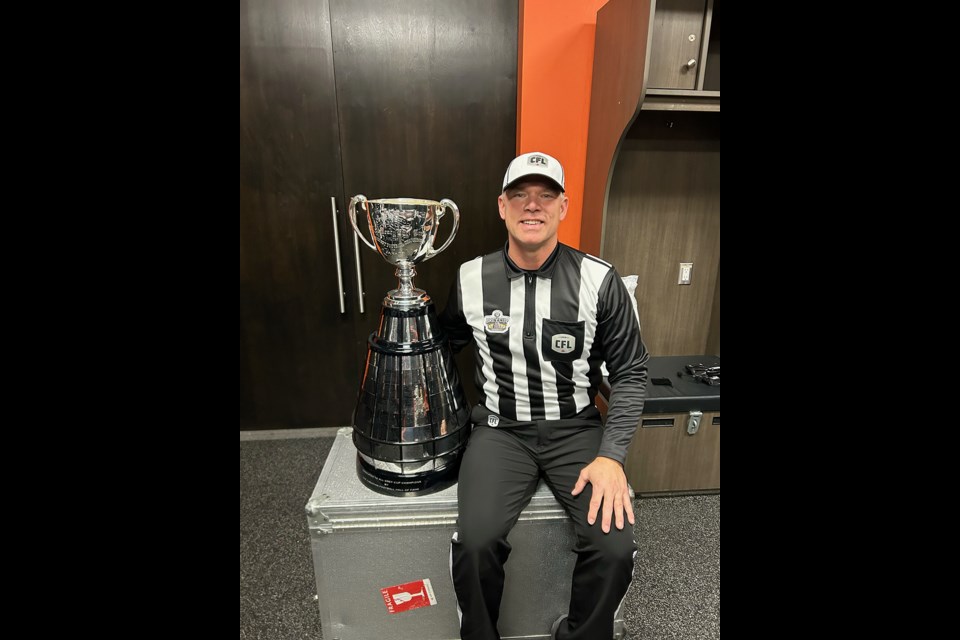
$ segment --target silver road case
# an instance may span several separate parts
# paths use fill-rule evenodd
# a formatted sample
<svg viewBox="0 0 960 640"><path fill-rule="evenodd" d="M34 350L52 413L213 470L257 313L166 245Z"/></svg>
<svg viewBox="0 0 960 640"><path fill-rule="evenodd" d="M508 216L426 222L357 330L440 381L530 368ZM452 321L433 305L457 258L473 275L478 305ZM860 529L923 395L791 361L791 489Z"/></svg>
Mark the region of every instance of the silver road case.
<svg viewBox="0 0 960 640"><path fill-rule="evenodd" d="M458 640L459 620L449 566L450 540L455 530L457 507L457 485L432 495L413 497L390 497L374 492L360 483L356 470L356 453L349 428L340 429L306 509L318 592L323 636L325 640ZM543 482L508 537L513 549L506 566L507 575L498 628L504 639L548 639L551 623L568 609L574 563L575 537L570 519ZM429 580L428 589L416 593L416 586L400 594L388 588ZM615 620L615 638L622 638L626 632L620 610ZM417 603L428 604L423 593L431 595L437 604L396 611Z"/></svg>

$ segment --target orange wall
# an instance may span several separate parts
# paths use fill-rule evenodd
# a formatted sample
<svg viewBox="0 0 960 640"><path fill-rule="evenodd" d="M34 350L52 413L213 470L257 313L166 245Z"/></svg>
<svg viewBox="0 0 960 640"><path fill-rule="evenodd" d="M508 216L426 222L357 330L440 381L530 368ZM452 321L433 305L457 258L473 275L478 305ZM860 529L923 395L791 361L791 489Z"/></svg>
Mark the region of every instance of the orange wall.
<svg viewBox="0 0 960 640"><path fill-rule="evenodd" d="M570 200L569 213L559 229L560 242L579 248L592 76L596 13L608 0L521 0L518 105L518 153L541 151L556 157L564 166L566 192Z"/></svg>

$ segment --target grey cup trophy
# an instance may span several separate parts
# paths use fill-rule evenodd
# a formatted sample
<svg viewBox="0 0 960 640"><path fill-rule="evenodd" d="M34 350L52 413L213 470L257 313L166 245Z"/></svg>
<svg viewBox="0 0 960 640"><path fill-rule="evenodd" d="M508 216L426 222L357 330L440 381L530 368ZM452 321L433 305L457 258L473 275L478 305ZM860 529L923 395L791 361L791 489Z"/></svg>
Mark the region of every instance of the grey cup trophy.
<svg viewBox="0 0 960 640"><path fill-rule="evenodd" d="M349 218L354 230L363 242L396 268L399 288L390 290L383 301L378 330L370 335L365 369L354 416L353 440L358 450L357 467L359 479L374 491L397 496L425 495L445 488L456 482L461 455L470 433L469 412L455 364L429 295L413 286L412 278L416 275L415 265L431 259L449 246L459 228L459 210L454 202L401 198L370 200L359 194L350 200ZM441 222L448 208L453 214L453 223L448 240L438 249L432 248ZM356 220L358 208L366 215L372 243L362 234Z"/></svg>

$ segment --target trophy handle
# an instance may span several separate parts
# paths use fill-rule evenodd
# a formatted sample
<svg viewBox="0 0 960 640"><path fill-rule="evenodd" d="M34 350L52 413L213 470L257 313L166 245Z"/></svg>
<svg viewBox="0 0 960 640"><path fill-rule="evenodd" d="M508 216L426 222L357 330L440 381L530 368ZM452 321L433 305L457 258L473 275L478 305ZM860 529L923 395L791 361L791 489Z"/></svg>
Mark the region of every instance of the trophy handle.
<svg viewBox="0 0 960 640"><path fill-rule="evenodd" d="M367 246L377 252L376 246L369 241L363 236L358 227L356 221L356 210L355 205L361 202L367 215L368 223L369 225L369 213L367 210L367 198L363 195L356 195L351 200L349 205L348 216L352 226L356 234Z"/></svg>
<svg viewBox="0 0 960 640"><path fill-rule="evenodd" d="M435 250L431 249L427 255L427 259L431 258L445 250L454 238L458 230L460 218L458 206L451 200L445 198L440 201L441 205L452 210L454 218L453 228L447 240L440 248ZM442 219L444 212L442 209L438 217L438 224L441 217Z"/></svg>

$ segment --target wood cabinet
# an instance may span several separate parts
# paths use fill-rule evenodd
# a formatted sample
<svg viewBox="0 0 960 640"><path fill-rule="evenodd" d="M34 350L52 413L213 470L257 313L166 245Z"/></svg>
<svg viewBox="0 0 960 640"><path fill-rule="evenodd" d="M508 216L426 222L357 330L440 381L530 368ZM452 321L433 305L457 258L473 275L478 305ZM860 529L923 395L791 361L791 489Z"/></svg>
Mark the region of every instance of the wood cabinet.
<svg viewBox="0 0 960 640"><path fill-rule="evenodd" d="M647 81L647 89L702 90L719 91L719 0L657 0L651 28L650 60Z"/></svg>
<svg viewBox="0 0 960 640"><path fill-rule="evenodd" d="M720 357L703 355L651 356L647 364L649 380L658 380L661 384L648 384L642 419L627 451L625 467L628 480L636 493L683 492L711 491L720 489L720 387L706 384L690 375L688 365L720 366ZM612 391L605 380L596 398L597 405L605 419L609 408L608 399Z"/></svg>
<svg viewBox="0 0 960 640"><path fill-rule="evenodd" d="M651 354L659 356L719 352L720 177L719 0L657 0L654 9L640 0L610 0L598 13L580 248L612 262L620 273L640 276L636 293L644 339ZM677 284L681 263L693 263L691 284ZM686 77L680 64L695 57L683 42L697 50L697 65L690 65ZM650 64L645 64L649 38ZM715 76L706 67L715 66Z"/></svg>
<svg viewBox="0 0 960 640"><path fill-rule="evenodd" d="M482 3L460 0L437 3L426 0L240 0L240 165L241 429L256 429L350 425L369 334L376 330L382 297L396 284L392 266L355 240L345 212L351 196L453 199L462 211L459 235L445 252L420 266L414 282L443 307L458 264L496 248L505 235L495 208L502 172L516 149L517 47L518 6L511 0ZM441 223L439 239L444 240L452 225Z"/></svg>
<svg viewBox="0 0 960 640"><path fill-rule="evenodd" d="M580 247L613 263L621 273L639 275L636 293L643 337L651 356L657 357L720 353L720 173L719 0L657 0L653 9L643 0L610 0L598 13ZM647 493L719 490L720 462L720 411L703 413L697 433L688 432L689 413L645 413L629 449L626 464L627 477L636 492ZM693 263L691 284L678 284L681 263ZM655 410L648 391L648 410ZM648 39L651 60L647 66Z"/></svg>
<svg viewBox="0 0 960 640"><path fill-rule="evenodd" d="M720 490L720 412L704 412L695 433L689 433L690 413L684 413L644 415L628 452L625 468L628 480L636 493L642 494L674 492Z"/></svg>

